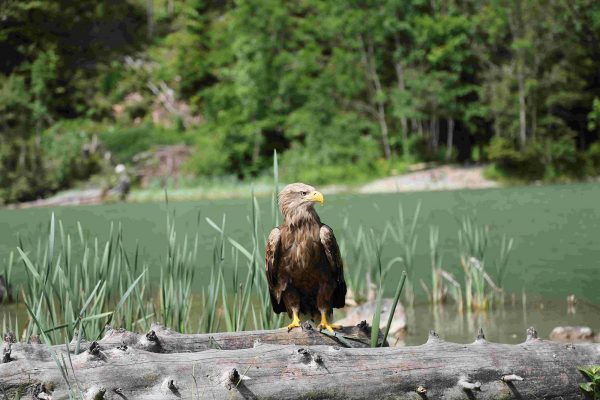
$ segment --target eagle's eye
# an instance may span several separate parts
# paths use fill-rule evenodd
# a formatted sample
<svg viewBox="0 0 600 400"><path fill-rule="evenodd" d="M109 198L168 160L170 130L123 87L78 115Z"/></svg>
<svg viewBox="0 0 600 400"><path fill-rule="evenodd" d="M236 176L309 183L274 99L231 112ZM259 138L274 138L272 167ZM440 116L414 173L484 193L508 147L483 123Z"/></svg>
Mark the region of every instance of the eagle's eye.
<svg viewBox="0 0 600 400"><path fill-rule="evenodd" d="M303 196L306 196L307 194L307 192L306 191L302 191L299 193Z"/></svg>

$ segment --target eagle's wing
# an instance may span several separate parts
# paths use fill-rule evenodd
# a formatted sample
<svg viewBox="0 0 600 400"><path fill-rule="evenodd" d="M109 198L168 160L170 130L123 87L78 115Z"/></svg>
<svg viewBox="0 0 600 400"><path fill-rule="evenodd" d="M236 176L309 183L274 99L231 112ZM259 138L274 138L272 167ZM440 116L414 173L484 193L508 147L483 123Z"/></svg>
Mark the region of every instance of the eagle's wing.
<svg viewBox="0 0 600 400"><path fill-rule="evenodd" d="M338 245L332 229L328 225L323 224L320 229L320 240L325 250L329 265L337 283L332 299L332 307L341 308L345 306L345 299L347 288L344 278L343 263Z"/></svg>
<svg viewBox="0 0 600 400"><path fill-rule="evenodd" d="M274 312L278 313L286 311L285 305L281 301L281 289L278 280L278 272L281 250L281 233L280 229L276 227L271 231L267 241L265 257L266 269L266 273L272 305Z"/></svg>

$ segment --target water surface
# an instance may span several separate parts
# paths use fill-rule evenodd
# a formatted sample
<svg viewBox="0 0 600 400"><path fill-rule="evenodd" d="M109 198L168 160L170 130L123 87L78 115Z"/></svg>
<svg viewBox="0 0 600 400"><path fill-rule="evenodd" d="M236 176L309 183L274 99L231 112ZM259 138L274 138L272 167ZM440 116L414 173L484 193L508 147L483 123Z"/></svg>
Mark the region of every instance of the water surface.
<svg viewBox="0 0 600 400"><path fill-rule="evenodd" d="M425 284L430 283L429 226L439 226L442 265L462 283L463 277L459 264L457 231L460 219L466 216L475 218L479 224L490 226L491 240L487 256L491 262L498 253L502 234L514 238L515 243L503 287L508 296L515 294L519 300L523 293L542 300L528 302L526 307L509 305L489 313L486 317L458 315L449 308L440 316L428 311L426 306L418 306L408 318L410 325L408 343L417 343L426 340L426 331L433 327L449 338L467 342L472 339L477 326L489 327L488 337L497 341L512 342L522 341L526 326L534 324L547 334L555 324L585 324L599 330L600 280L600 183L396 194L342 195L327 196L326 205L317 209L323 220L332 227L341 241L356 235L359 226L381 232L385 223L397 218L400 203L409 219L420 202L421 210L417 231L418 241L414 273L417 300L423 303L424 293L419 286L422 279ZM76 222L81 221L85 232L106 239L110 223L122 224L127 247L132 250L138 242L144 259L154 277L159 276L166 251L165 233L167 206L163 204L108 204L104 205L18 210L0 210L0 261L16 248L19 236L26 247L34 246L36 235L46 234L51 212L63 221L66 230L76 236ZM250 242L250 223L251 201L229 200L169 203L169 209L175 213L179 234L199 234L201 254L195 286L199 290L206 281L216 232L205 221L206 216L218 222L226 215L226 231L243 245ZM265 236L274 224L270 199L260 199L261 229ZM581 300L577 314L567 316L565 298L572 293ZM383 262L399 255L398 245L389 239L384 245ZM24 279L24 265L18 264L15 271L15 280ZM401 270L393 270L388 291L393 289ZM347 261L345 270L352 272L353 264ZM346 230L341 229L346 218L350 221Z"/></svg>

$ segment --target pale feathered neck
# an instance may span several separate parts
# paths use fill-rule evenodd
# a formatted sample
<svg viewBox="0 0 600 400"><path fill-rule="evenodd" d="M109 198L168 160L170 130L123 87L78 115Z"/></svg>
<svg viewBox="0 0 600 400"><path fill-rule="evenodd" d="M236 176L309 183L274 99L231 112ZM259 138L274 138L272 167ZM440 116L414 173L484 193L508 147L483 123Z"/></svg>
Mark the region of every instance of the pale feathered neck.
<svg viewBox="0 0 600 400"><path fill-rule="evenodd" d="M317 213L313 207L299 207L299 208L291 210L286 209L281 211L284 217L284 224L291 228L296 228L308 225L316 224L316 225L320 226L321 222L319 217Z"/></svg>

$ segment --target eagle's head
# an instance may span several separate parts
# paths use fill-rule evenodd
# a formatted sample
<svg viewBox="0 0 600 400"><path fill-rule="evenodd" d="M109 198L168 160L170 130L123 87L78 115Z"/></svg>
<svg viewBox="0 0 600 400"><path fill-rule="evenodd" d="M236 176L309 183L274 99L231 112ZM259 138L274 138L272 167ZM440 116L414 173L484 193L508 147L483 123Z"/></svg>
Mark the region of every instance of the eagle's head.
<svg viewBox="0 0 600 400"><path fill-rule="evenodd" d="M281 211L284 216L289 216L293 214L306 212L311 213L314 203L318 202L324 205L324 198L321 192L316 191L314 187L303 183L294 183L286 186L279 194L279 206Z"/></svg>

